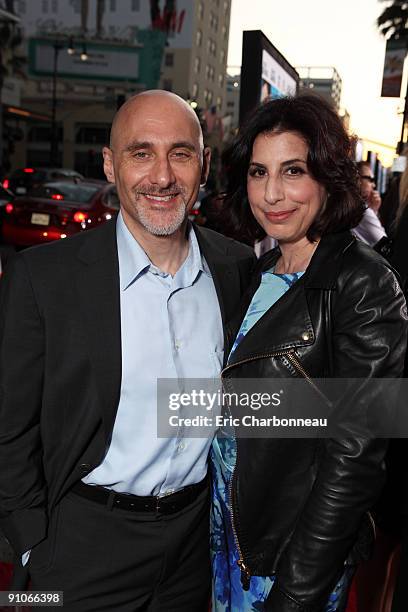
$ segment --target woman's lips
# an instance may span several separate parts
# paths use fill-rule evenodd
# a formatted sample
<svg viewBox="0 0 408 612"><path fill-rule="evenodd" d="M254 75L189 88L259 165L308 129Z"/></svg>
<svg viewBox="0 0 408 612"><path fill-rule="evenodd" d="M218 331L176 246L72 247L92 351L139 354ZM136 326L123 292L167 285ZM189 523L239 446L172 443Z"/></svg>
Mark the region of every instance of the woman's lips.
<svg viewBox="0 0 408 612"><path fill-rule="evenodd" d="M265 212L265 215L269 220L274 221L283 221L290 217L295 211L297 209L292 209L292 210L276 212Z"/></svg>

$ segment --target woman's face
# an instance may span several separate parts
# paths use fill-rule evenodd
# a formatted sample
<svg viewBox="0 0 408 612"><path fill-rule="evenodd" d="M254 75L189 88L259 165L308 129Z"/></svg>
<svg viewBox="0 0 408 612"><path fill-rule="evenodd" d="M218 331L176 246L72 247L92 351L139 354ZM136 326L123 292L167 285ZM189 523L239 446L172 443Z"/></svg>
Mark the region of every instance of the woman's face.
<svg viewBox="0 0 408 612"><path fill-rule="evenodd" d="M326 198L326 189L313 178L307 167L308 145L301 135L296 132L277 133L269 132L259 134L254 142L247 180L247 193L252 212L255 218L269 236L276 238L279 242L295 243L304 239L309 228L322 206Z"/></svg>

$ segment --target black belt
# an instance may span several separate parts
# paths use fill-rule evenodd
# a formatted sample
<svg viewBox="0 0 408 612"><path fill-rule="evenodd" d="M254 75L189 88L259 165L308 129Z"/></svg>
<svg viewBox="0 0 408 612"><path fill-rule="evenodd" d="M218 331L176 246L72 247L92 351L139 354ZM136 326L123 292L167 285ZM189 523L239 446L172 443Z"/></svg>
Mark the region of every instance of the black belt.
<svg viewBox="0 0 408 612"><path fill-rule="evenodd" d="M105 505L109 508L119 508L125 510L139 512L151 512L156 514L167 515L175 513L183 509L196 500L200 493L208 487L208 477L205 477L202 481L196 484L190 485L176 492L162 496L138 496L131 494L120 493L97 486L88 485L80 481L72 487L71 491L80 496L100 504Z"/></svg>

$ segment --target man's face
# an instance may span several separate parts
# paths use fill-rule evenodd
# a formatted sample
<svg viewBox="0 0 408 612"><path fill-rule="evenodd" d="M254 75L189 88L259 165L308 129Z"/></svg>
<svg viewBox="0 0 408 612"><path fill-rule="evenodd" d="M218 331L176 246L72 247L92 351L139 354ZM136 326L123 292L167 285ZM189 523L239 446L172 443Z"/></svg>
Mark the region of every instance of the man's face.
<svg viewBox="0 0 408 612"><path fill-rule="evenodd" d="M159 236L171 235L177 231L186 219L197 198L200 182L205 182L208 172L210 153L207 149L203 152L199 126L190 112L179 103L161 96L142 96L133 101L122 113L113 130L111 149L104 148L105 172L109 181L116 183L123 216L134 230Z"/></svg>
<svg viewBox="0 0 408 612"><path fill-rule="evenodd" d="M364 200L368 201L371 197L374 190L375 182L371 169L369 165L365 165L361 167L359 174L360 174L360 188L361 194Z"/></svg>

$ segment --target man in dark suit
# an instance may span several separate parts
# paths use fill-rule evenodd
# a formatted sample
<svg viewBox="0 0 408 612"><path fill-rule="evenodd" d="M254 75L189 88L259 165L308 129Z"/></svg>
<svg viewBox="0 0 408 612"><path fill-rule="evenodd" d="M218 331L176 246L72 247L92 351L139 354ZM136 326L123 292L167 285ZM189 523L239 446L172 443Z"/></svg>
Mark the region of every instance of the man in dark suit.
<svg viewBox="0 0 408 612"><path fill-rule="evenodd" d="M158 439L156 433L156 378L216 378L222 365L224 326L235 310L248 281L254 257L251 249L208 230L192 227L187 220L201 183L206 182L211 152L204 147L199 122L189 105L176 95L158 90L136 95L124 104L113 121L110 146L103 149L107 180L116 184L122 208L117 220L73 238L19 253L8 267L1 282L0 365L0 525L30 576L33 590L64 590L64 610L75 612L133 611L199 612L208 608L209 581L207 456L211 439L184 437L182 428L173 439Z"/></svg>

